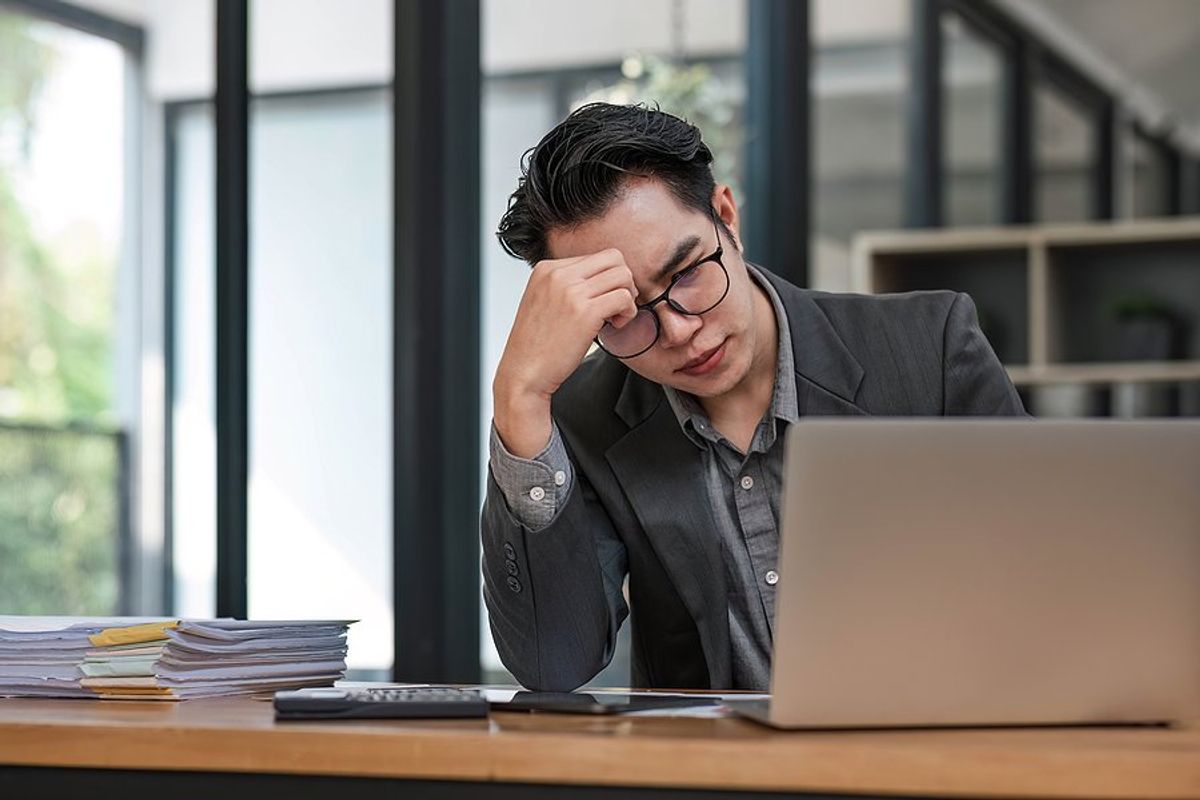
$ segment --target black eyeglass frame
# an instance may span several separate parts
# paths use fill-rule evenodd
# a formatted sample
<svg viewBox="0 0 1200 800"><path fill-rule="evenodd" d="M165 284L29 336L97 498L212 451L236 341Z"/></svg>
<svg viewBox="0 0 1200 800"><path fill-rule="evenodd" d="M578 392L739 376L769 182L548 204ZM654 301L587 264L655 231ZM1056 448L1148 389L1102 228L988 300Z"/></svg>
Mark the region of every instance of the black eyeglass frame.
<svg viewBox="0 0 1200 800"><path fill-rule="evenodd" d="M661 324L655 306L665 301L677 313L692 316L700 316L711 311L725 299L728 294L731 284L728 271L722 260L724 249L716 213L710 209L710 215L712 219L718 247L713 253L698 260L688 267L672 276L668 285L661 294L645 303L636 305L638 311L647 310L651 312L655 327L655 336L646 347L634 354L624 356L616 355L603 346L598 335L594 340L599 347L614 358L625 360L637 357L652 349L661 336ZM726 285L720 297L707 308L701 311L689 311L670 299L670 292L678 282L705 264L715 262L721 269L725 277Z"/></svg>

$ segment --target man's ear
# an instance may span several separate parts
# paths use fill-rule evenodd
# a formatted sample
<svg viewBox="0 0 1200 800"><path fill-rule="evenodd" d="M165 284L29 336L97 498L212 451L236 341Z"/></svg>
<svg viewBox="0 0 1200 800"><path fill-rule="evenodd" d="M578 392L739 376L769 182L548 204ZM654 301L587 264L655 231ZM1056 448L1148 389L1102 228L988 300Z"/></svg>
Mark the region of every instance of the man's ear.
<svg viewBox="0 0 1200 800"><path fill-rule="evenodd" d="M730 186L723 184L717 184L714 188L711 202L713 208L724 224L727 231L739 253L743 253L744 249L740 239L740 215Z"/></svg>

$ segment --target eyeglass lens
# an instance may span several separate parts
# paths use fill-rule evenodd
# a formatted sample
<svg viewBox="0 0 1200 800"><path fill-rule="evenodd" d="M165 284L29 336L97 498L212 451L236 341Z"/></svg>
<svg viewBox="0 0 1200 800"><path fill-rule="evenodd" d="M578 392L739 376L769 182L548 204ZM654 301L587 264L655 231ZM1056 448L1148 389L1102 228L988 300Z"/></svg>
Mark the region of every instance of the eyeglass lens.
<svg viewBox="0 0 1200 800"><path fill-rule="evenodd" d="M722 300L728 288L728 278L723 266L715 261L704 261L689 270L671 285L666 300L677 312L693 315L702 314L710 310ZM627 358L642 353L655 343L659 332L657 319L653 310L643 307L633 320L620 329L606 322L596 338L608 353L619 358Z"/></svg>

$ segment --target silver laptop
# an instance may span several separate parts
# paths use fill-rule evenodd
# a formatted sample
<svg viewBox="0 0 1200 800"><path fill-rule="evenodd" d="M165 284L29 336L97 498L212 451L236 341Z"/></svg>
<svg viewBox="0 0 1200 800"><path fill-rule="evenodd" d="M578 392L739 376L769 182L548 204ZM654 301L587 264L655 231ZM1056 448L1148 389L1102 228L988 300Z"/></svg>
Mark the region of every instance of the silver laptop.
<svg viewBox="0 0 1200 800"><path fill-rule="evenodd" d="M777 727L949 726L1168 722L1200 719L1200 421L880 420L802 421L789 430L770 704L738 706L740 712Z"/></svg>

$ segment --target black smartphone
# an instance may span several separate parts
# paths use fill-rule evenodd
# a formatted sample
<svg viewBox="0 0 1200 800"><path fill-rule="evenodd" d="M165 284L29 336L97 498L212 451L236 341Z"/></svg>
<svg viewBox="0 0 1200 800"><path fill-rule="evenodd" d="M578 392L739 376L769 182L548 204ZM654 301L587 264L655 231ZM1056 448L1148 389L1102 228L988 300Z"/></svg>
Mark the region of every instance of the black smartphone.
<svg viewBox="0 0 1200 800"><path fill-rule="evenodd" d="M508 702L490 702L490 708L495 711L537 711L599 715L608 715L655 709L712 706L718 704L718 700L707 697L691 697L684 695L661 696L632 693L613 693L543 692L519 691Z"/></svg>

